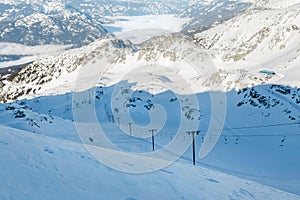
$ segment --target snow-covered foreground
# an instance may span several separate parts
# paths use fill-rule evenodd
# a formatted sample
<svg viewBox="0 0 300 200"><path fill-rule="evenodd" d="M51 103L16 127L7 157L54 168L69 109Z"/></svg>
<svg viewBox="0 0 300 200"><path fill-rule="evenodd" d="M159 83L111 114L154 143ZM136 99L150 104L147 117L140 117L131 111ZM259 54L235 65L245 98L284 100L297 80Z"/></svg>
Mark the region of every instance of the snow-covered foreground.
<svg viewBox="0 0 300 200"><path fill-rule="evenodd" d="M276 200L300 199L300 197L262 185L204 168L181 163L175 163L169 167L153 173L141 174L128 174L113 170L100 163L90 156L81 144L54 138L39 135L2 126L0 126L1 131L0 138L0 162L1 168L0 195L0 199L63 199L124 199L128 200L139 199L269 199ZM148 158L140 156L136 162L145 162ZM115 153L114 156L124 159L121 154ZM161 162L158 160L150 160L153 162Z"/></svg>
<svg viewBox="0 0 300 200"><path fill-rule="evenodd" d="M0 152L7 156L1 156L2 173L11 172L4 176L15 184L17 188L25 188L19 185L28 185L25 191L39 190L46 192L47 188L65 190L61 195L70 195L66 192L75 190L84 195L95 195L95 191L104 194L109 195L107 187L120 188L120 195L121 199L142 199L153 197L153 191L157 191L156 195L162 199L178 199L183 195L188 199L196 199L201 197L211 199L242 199L239 192L240 188L249 192L259 199L281 199L283 196L271 196L275 190L260 186L256 186L251 189L244 187L245 180L234 178L238 183L233 182L228 174L251 180L297 194L300 193L298 186L300 182L300 161L297 157L300 143L298 134L299 122L291 120L290 116L299 116L299 106L290 99L296 89L290 88L291 94L285 96L277 92L278 88L271 89L267 86L260 86L251 90L257 96L271 99L269 103L276 98L281 101L277 106L266 109L248 105L237 107L237 103L241 101L248 101L247 93L239 95L234 91L226 94L228 99L227 114L224 130L214 150L205 159L200 160L198 156L211 116L210 103L210 93L197 94L200 104L200 135L196 136L196 157L197 167L191 166L191 147L172 165L157 172L138 175L125 174L105 167L85 151L75 127L72 106L72 94L68 94L40 97L29 100L23 100L0 105L0 121L1 127ZM157 151L174 139L181 115L179 104L180 100L176 100L173 93L169 92L153 95L144 91L136 92L131 96L131 105L128 109L135 124L132 125L132 137L128 132L128 124L122 116L115 115L115 123L110 118L116 108L122 110L122 104L111 104L113 87L106 88L97 88L95 101L96 113L98 120L106 135L121 151L104 148L102 142L93 129L93 125L89 124L83 132L86 136L92 138L86 143L100 147L100 156L110 161L105 163L115 168L115 162L123 169L132 168L148 165L164 165L165 160L160 158L151 158L134 154L152 152L151 139L148 129L142 133L138 126L146 126L151 120L147 106L162 104L167 116L165 126L155 135L155 148ZM78 107L83 109L79 114L84 119L89 119L84 111L88 102L78 102ZM188 116L192 118L199 116L199 111L187 109L183 111ZM35 188L29 184L32 180L45 185L44 188ZM154 189L149 194L140 186L145 184ZM5 194L18 189L13 188L4 188L1 192ZM192 138L182 131L184 143ZM13 175L24 172L27 177L16 180L18 175ZM1 185L9 186L5 178L0 181ZM134 155L130 157L124 156L124 151ZM138 188L125 189L133 184ZM87 191L77 190L84 185ZM9 171L4 168L10 161ZM252 128L230 129L237 127L252 127ZM166 198L165 193L175 195ZM168 191L171 186L176 192ZM281 141L284 136L285 140L281 147ZM96 179L98 175L106 179ZM90 158L81 160L81 156ZM99 186L88 186L92 183ZM116 117L120 117L119 125ZM80 186L79 179L84 182ZM139 195L147 193L147 197ZM143 135L147 138L136 137ZM254 101L250 97L249 102ZM244 199L252 199L248 196ZM49 174L54 175L49 178ZM118 197L110 196L114 199ZM212 169L220 172L211 171ZM259 196L264 194L268 196Z"/></svg>
<svg viewBox="0 0 300 200"><path fill-rule="evenodd" d="M151 38L152 37L170 33L177 32L181 31L182 25L189 21L189 18L180 18L173 15L149 15L145 16L124 16L110 17L109 19L113 20L113 24L106 24L105 28L117 36L122 39L127 39L131 41L136 44L140 43Z"/></svg>

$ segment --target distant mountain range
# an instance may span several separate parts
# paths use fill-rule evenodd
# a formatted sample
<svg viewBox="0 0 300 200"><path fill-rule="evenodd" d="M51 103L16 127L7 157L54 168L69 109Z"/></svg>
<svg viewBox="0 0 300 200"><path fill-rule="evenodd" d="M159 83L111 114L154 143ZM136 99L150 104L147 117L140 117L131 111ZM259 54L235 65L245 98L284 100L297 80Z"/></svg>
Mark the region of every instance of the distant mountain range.
<svg viewBox="0 0 300 200"><path fill-rule="evenodd" d="M110 1L104 0L97 1L89 0L84 1L80 0L76 0L72 1L68 0L66 2L81 11L87 13L94 18L101 18L107 16L136 16L149 15L172 14L177 14L181 12L181 10L187 7L187 1L171 0L165 0L167 1L160 0L156 1L150 0L136 1L138 0L123 0L125 1L111 0Z"/></svg>
<svg viewBox="0 0 300 200"><path fill-rule="evenodd" d="M212 26L219 24L235 16L238 14L243 12L253 4L249 2L244 2L237 0L226 0L228 1L220 0L215 0L213 1L201 1L194 3L187 8L182 12L180 13L179 17L187 17L192 19L189 22L185 24L183 28L183 32L191 35L197 33L201 32L204 30L208 29Z"/></svg>
<svg viewBox="0 0 300 200"><path fill-rule="evenodd" d="M176 34L168 36L162 36L153 38L148 41L137 46L132 45L129 41L123 41L112 37L105 39L100 39L89 45L81 48L68 51L61 55L48 57L37 61L27 66L19 73L8 79L11 81L3 81L2 96L2 101L14 100L26 94L36 95L41 85L47 84L51 80L51 87L55 87L54 80L59 79L63 71L66 70L67 74L77 70L83 66L90 62L97 62L105 58L109 59L106 62L113 65L120 63L144 62L150 64L153 59L159 60L169 58L173 62L177 62L177 57L169 53L165 53L165 48L169 49L172 44L177 47L170 50L186 55L187 52L194 52L190 48L189 44L197 44L198 48L202 48L206 50L219 70L219 75L224 78L224 87L227 92L233 89L241 89L267 83L292 84L293 87L299 84L298 77L294 76L294 72L299 70L297 66L300 57L299 40L300 27L299 20L300 14L298 10L300 5L292 3L284 8L280 8L280 4L276 2L276 5L271 3L266 5L269 9L254 7L235 17L225 22L200 33L195 34L193 38L182 34ZM211 80L196 79L201 85L208 85L217 77L211 77ZM115 81L114 76L107 77L107 81L111 79ZM269 77L265 70L273 75ZM197 85L193 81L190 85ZM130 52L134 52L133 58ZM70 81L73 79L67 78L65 79ZM66 92L71 91L65 88ZM28 87L32 89L27 91ZM96 56L100 56L98 60ZM31 87L35 87L34 91Z"/></svg>
<svg viewBox="0 0 300 200"><path fill-rule="evenodd" d="M183 33L197 33L202 31L217 23L224 21L243 11L251 5L251 3L240 2L236 0L222 1L190 1L186 0L182 1L177 0L155 1L150 0L140 1L129 0L123 1L106 1L78 0L72 1L68 0L48 1L43 0L17 1L5 0L0 3L0 42L5 42L20 43L24 45L59 44L72 44L76 47L85 46L96 39L110 35L107 30L103 27L103 23L111 22L111 19L107 19L108 16L135 16L148 15L175 14L181 17L187 17L192 19L183 27Z"/></svg>
<svg viewBox="0 0 300 200"><path fill-rule="evenodd" d="M20 43L26 45L57 44L72 44L78 47L85 45L101 37L105 37L110 34L101 26L101 21L95 20L85 13L80 11L69 4L67 4L59 0L57 1L30 1L30 3L21 1L5 1L0 2L0 42L5 42Z"/></svg>

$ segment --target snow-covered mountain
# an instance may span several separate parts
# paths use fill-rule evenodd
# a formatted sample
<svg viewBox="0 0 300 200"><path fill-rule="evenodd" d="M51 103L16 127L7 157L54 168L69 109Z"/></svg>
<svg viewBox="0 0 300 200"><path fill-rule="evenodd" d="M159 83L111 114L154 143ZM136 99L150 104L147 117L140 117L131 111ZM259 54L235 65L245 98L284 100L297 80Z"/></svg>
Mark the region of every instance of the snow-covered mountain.
<svg viewBox="0 0 300 200"><path fill-rule="evenodd" d="M254 82L268 83L274 79L276 83L293 86L299 86L299 82L297 74L299 74L300 44L300 14L299 10L300 6L299 2L292 1L291 5L283 0L284 8L252 9L220 25L198 34L195 37L200 45L210 52L213 60L218 67L228 71L242 70L240 83L249 86ZM257 79L249 78L253 81L246 81L244 77L254 72L258 72L264 69L276 73L266 78L268 79ZM236 86L228 84L229 89ZM229 77L232 75L225 73L224 76ZM274 4L266 4L267 8ZM262 71L262 74L266 74L266 71ZM279 3L274 5L279 5Z"/></svg>
<svg viewBox="0 0 300 200"><path fill-rule="evenodd" d="M70 4L83 12L87 13L91 16L96 19L100 17L104 18L108 16L134 16L149 15L172 14L178 14L181 10L187 6L187 1L169 0L164 1L158 0L160 1L144 0L145 1L127 0L119 1L115 0L105 1L106 0L96 1L88 0L84 1L80 0L73 1L66 1Z"/></svg>
<svg viewBox="0 0 300 200"><path fill-rule="evenodd" d="M20 43L26 45L57 44L72 44L76 46L80 46L85 45L101 37L105 37L108 33L101 25L101 19L95 20L85 13L78 10L70 5L65 3L61 0L57 1L44 1L40 0L36 1L6 1L8 0L0 2L0 42L5 42Z"/></svg>
<svg viewBox="0 0 300 200"><path fill-rule="evenodd" d="M122 81L123 74L130 70L134 70L137 66L144 65L163 64L171 67L181 76L187 75L189 85L192 85L195 92L208 90L200 87L206 81L206 77L200 78L195 77L194 73L187 74L185 70L182 69L181 65L187 66L189 70L194 71L192 67L188 66L186 59L201 59L209 61L209 56L205 52L199 51L200 46L196 44L196 41L189 37L179 33L156 37L137 46L132 45L130 41L125 41L112 38L100 39L92 43L87 46L65 52L62 55L49 57L34 62L25 67L18 73L2 78L1 97L2 102L12 101L21 98L27 98L43 95L47 95L58 92L59 94L72 91L79 75L81 75L81 69L85 66L95 65L95 69L91 69L91 71L101 69L105 69L105 73L102 73L103 76L100 82L103 85L108 86ZM184 88L178 87L175 92L182 93L188 92ZM158 89L151 92L158 93L164 90ZM202 72L210 71L205 66ZM139 83L143 83L142 78ZM56 87L62 88L57 90ZM151 75L150 71L147 75ZM93 87L93 85L88 86Z"/></svg>
<svg viewBox="0 0 300 200"><path fill-rule="evenodd" d="M215 149L208 157L201 161L208 166L222 171L298 194L299 190L297 189L300 164L297 159L293 159L299 147L297 132L300 118L299 107L300 94L297 87L289 87L285 84L278 84L284 76L257 68L248 71L237 68L221 68L207 76L199 74L185 59L189 61L196 59L204 60L210 58L206 53L196 51L199 47L196 41L189 37L179 34L156 37L136 47L129 42L115 39L104 39L96 41L85 47L68 51L61 55L51 57L37 61L27 66L17 74L2 81L1 92L2 101L13 101L17 99L35 98L27 101L23 100L19 103L4 104L2 119L4 125L46 135L78 141L78 136L74 130L72 104L70 91L79 91L86 90L97 85L95 97L89 92L90 98L96 100L97 114L101 123L111 123L109 116L113 116L118 111L130 109L134 120L141 124L147 124L149 120L146 113L153 109L153 105L162 104L168 114L168 120L157 142L163 146L175 132L181 109L187 121L199 122L204 137L209 126L211 116L209 91L212 85L218 85L223 83L224 89L223 93L227 99L226 110L225 127ZM119 98L111 98L115 87L123 88L120 92L127 94L129 90L137 90L136 94L130 98L114 105L110 102ZM202 106L198 109L190 105L180 107L179 102L185 102L191 91L195 92ZM140 150L132 144L128 147L129 142L124 142L122 147ZM283 151L280 145L283 137L287 139ZM183 157L184 163L189 160L190 150ZM179 99L171 93L165 87L177 94L181 95ZM200 138L197 142L198 148L202 144ZM237 159L241 162L233 163L231 159ZM75 105L87 104L84 100ZM263 164L255 165L258 159ZM127 123L123 121L123 127L128 127ZM277 181L270 177L276 177L280 173ZM108 124L108 133L115 132L109 128ZM182 82L181 77L185 77L186 81ZM290 72L286 71L286 79ZM236 155L231 152L241 152ZM252 149L258 144L259 148ZM294 175L295 179L288 179ZM261 85L268 82L270 85ZM53 130L48 132L45 128ZM115 137L118 142L120 137ZM157 83L152 86L151 82ZM11 119L21 119L17 121ZM38 96L47 96L42 98ZM240 127L244 128L235 130Z"/></svg>
<svg viewBox="0 0 300 200"><path fill-rule="evenodd" d="M112 63L117 63L122 61L123 52L134 52L136 47L133 46L129 41L125 42L121 40L111 38L109 39L101 39L84 47L68 51L59 56L51 56L34 62L25 67L19 72L16 74L11 75L2 80L2 84L7 85L2 88L2 98L4 102L6 98L13 100L15 100L17 96L22 96L25 94L36 94L40 89L44 90L46 89L45 84L46 84L53 89L60 86L64 82L70 86L61 92L63 93L72 90L72 87L76 79L76 73L78 73L81 67L96 59L108 59ZM19 84L19 89L14 89L12 88ZM21 87L22 93L17 92ZM129 46L129 50L125 48Z"/></svg>
<svg viewBox="0 0 300 200"><path fill-rule="evenodd" d="M97 191L109 198L143 199L145 194L150 197L156 197L156 193L147 193L145 187L131 187L117 195L115 190L132 184L136 186L147 185L160 192L157 198L190 199L300 199L300 197L289 193L300 195L300 162L299 158L300 92L299 70L300 58L299 5L297 1L291 0L286 3L275 1L263 2L253 2L252 7L229 20L191 37L179 33L159 36L137 45L111 37L99 39L86 46L38 60L24 67L20 72L0 77L0 128L4 133L0 134L1 164L4 168L3 181L10 183L0 188L0 194L9 199L21 197L25 192L28 198L35 194L44 195L49 192L53 194L50 198L60 198L56 194L70 197L70 193L77 191L76 197L81 198L93 197ZM155 136L155 148L161 149L173 141L182 120L188 123L199 125L200 133L196 136L196 151L198 156L203 145L216 140L216 145L207 157L200 160L197 156L196 167L190 165L192 152L191 147L183 152L178 161L167 168L140 177L121 173L96 162L78 143L82 142L100 150L101 154L110 158L117 157L115 161L125 168L136 168L140 162L145 166L167 161L162 156L159 161L145 155L135 155L131 163L127 161L124 152L137 153L152 152L149 131L153 122L157 131L163 116L167 116L164 125ZM83 139L78 132L80 124L88 121L92 112L110 140L119 150L103 148L103 141L92 122L84 127ZM184 130L177 134L183 140L177 144L178 148L192 139ZM220 120L225 112L222 129L214 128L210 131L212 120L216 118ZM195 96L199 105L193 104L191 96ZM171 189L167 196L163 191L167 188ZM125 113L130 113L130 120L124 117ZM104 186L95 188L85 185L99 185ZM75 170L73 166L80 166L80 172ZM6 160L7 155L12 155L13 159ZM253 180L261 184L254 183L243 179ZM25 151L19 151L18 147L24 147ZM62 193L52 192L62 189ZM279 191L268 186L284 190ZM43 180L39 177L50 177ZM90 113L90 107L95 109ZM221 135L218 139L218 130Z"/></svg>
<svg viewBox="0 0 300 200"><path fill-rule="evenodd" d="M223 1L225 0L212 1L208 0L206 1L197 1L181 12L179 16L184 18L187 17L191 18L192 20L185 24L182 31L188 34L194 34L205 30L211 27L221 23L237 15L238 14L243 12L253 4L249 2L244 2L237 0L231 0Z"/></svg>
<svg viewBox="0 0 300 200"><path fill-rule="evenodd" d="M237 97L243 95L245 99L235 103L239 107L248 104L254 107L281 107L279 95L284 95L288 99L292 98L289 102L297 107L298 102L297 89L300 85L297 75L300 55L299 46L299 4L294 4L292 0L290 6L278 7L279 3L272 9L259 9L255 6L244 13L232 19L201 33L195 35L196 40L181 34L175 34L156 37L136 47L129 42L111 38L99 40L84 47L68 51L59 56L54 56L33 62L18 73L10 76L1 77L1 102L13 101L17 99L32 98L43 95L61 94L72 91L82 68L90 68L91 72L100 68L105 68L101 80L98 80L100 84L107 87L118 83L124 79L124 75L139 66L163 65L170 67L179 77L186 77L188 84L194 93L201 93L211 90L213 85L220 85L219 90L226 92L236 90ZM173 88L174 92L181 94L187 94L186 88L180 85L177 78L165 71L157 68L158 72L152 71L143 74L163 84L167 82L178 83L177 87ZM203 75L197 75L185 60L211 60L217 69L207 76L205 67L200 70ZM260 92L246 89L264 84L269 84L268 91L272 91L277 88L272 96ZM137 83L136 89L140 89L144 82L144 78L133 77L129 76L125 80ZM156 94L166 90L159 87L157 88L145 88L149 92ZM299 119L297 111L288 115L289 120L294 121ZM168 79L163 79L159 74L171 75ZM85 89L95 85L86 83ZM203 53L201 48L205 49L208 54ZM271 1L267 6L273 5Z"/></svg>

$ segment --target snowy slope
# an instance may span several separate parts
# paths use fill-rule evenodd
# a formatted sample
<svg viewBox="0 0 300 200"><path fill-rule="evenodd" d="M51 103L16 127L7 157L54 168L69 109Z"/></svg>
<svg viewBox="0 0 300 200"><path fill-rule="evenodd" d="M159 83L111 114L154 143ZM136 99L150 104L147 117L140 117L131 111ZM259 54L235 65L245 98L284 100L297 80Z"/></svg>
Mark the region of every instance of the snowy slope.
<svg viewBox="0 0 300 200"><path fill-rule="evenodd" d="M197 1L193 3L187 8L178 15L183 18L187 17L192 18L190 21L185 24L182 31L188 34L193 34L201 32L210 28L211 27L221 23L237 15L238 14L243 12L253 4L246 2L242 2L238 0L225 0L213 1L207 0L209 1Z"/></svg>
<svg viewBox="0 0 300 200"><path fill-rule="evenodd" d="M148 131L151 127L139 128L147 125L151 122L150 111L155 111L155 105L161 105L166 113L166 121L163 127L156 136L156 149L160 149L172 141L179 128L179 124L183 115L188 121L199 123L200 135L196 137L196 159L198 164L206 167L215 169L219 171L255 181L300 195L299 187L300 181L300 163L297 157L300 146L300 135L298 134L300 114L300 96L299 89L273 85L259 86L239 92L233 91L226 94L227 103L226 108L227 115L221 136L212 152L204 159L199 159L198 155L211 120L211 102L209 93L201 93L197 94L200 104L199 111L192 107L181 105L189 96L181 96L179 100L172 92L161 93L154 96L144 91L137 91L128 99L121 96L119 102L113 94L115 89L123 87L120 92L125 92L130 89L134 89L135 84L127 84L119 83L110 87L98 87L95 97L91 96L95 103L97 118L107 137L116 145L124 151L143 153L151 152L151 139ZM81 142L75 122L79 121L74 115L76 105L84 109L89 105L87 101L79 101L74 104L72 94L68 94L40 97L30 100L18 101L0 106L0 121L2 125L32 132L38 134L76 142ZM99 132L93 130L94 126L85 127L86 136L93 139L92 145L105 146L99 137ZM129 112L134 123L132 127L134 137L129 136L128 119L121 114L122 110ZM191 148L180 157L181 162L191 163ZM184 131L179 133L183 138L183 143L191 139ZM83 111L79 111L80 116L87 120L90 116L85 116ZM155 122L152 126L158 129L160 127L159 122ZM115 115L115 123L111 122L111 115ZM158 115L164 115L159 110ZM286 90L291 90L285 95ZM280 142L285 137L284 143ZM159 120L161 116L156 116Z"/></svg>
<svg viewBox="0 0 300 200"><path fill-rule="evenodd" d="M210 170L185 164L177 163L165 169L152 173L141 175L128 174L112 170L106 167L95 160L88 154L81 144L45 137L22 131L1 126L2 132L0 136L1 172L0 199L61 199L66 197L74 199L93 199L97 198L106 199L196 199L283 199L300 199L297 196L255 183ZM146 162L150 158L140 156L136 157L138 162ZM122 154L117 152L111 152L113 156L123 159ZM152 159L151 162L160 162L162 161ZM100 152L105 149L99 149Z"/></svg>
<svg viewBox="0 0 300 200"><path fill-rule="evenodd" d="M60 147L62 157L56 157L60 162L46 159L43 155L33 162L38 166L37 172L42 167L35 163L46 163L41 174L53 173L48 166L55 166L58 172L66 175L66 180L61 175L63 182L82 187L65 168L77 164L73 159L76 144L79 140L74 121L76 108L81 108L82 120L88 112L87 105L95 105L97 118L106 131L108 137L123 150L131 152L151 152L151 140L148 129L152 114L157 118L167 116L163 129L156 135L156 148L161 148L173 140L181 119L199 124L200 135L196 136L197 165L252 180L299 195L300 174L299 147L300 94L299 85L299 4L270 9L254 8L222 24L196 35L196 40L180 34L165 35L153 38L137 46L127 41L110 38L98 40L84 47L68 51L60 55L41 59L27 66L17 74L7 77L1 77L0 88L1 102L14 102L1 104L0 123L4 132L9 132L13 135L3 135L3 147L9 152L20 152L5 143L18 137L10 127L36 133L29 140L32 144L27 154L44 149L36 143L41 143L54 149L44 148L52 157ZM202 167L191 171L191 149L189 148L178 161L165 170L173 172L172 179L167 179L162 171L147 175L137 186L148 184L145 180L149 179L159 185L159 191L171 182L173 187L168 193L174 195L174 200L183 197L193 199L202 194L207 195L212 193L207 191L202 177L211 171L200 172ZM267 199L285 199L294 198L283 192L274 194L275 190L259 186L237 192L231 180L223 184L230 188L224 192L225 186L221 186L213 193L217 199L223 199L224 195L230 199ZM199 151L208 132L210 121L215 117L212 113L213 102L226 107L224 127L213 151L203 159L199 160ZM111 176L107 176L109 185L125 183L134 184L137 180L97 164L85 163L78 163L96 174L109 171ZM88 144L103 146L91 124L86 134ZM134 199L143 198L142 194L148 194L143 188L129 190L137 197L123 193L119 196ZM195 177L192 190L195 194L180 188L186 185L185 177ZM89 98L77 102L70 98L80 91ZM222 175L207 176L211 183L222 182ZM92 180L108 190L102 182L94 176L84 174ZM199 104L199 108L190 102L191 94L195 94ZM128 133L128 122L134 122L132 129L135 136L131 137ZM183 131L179 134L183 138L182 143L189 141L190 137ZM130 112L130 120L121 116L123 110ZM111 115L121 119L119 127L116 121L112 123ZM101 149L118 157L123 153ZM28 133L20 132L22 139L26 140ZM121 182L115 183L112 176L120 178ZM5 195L9 197L10 188L5 188ZM12 165L19 163L18 159L11 159ZM161 125L160 120L156 120L155 129ZM71 163L65 166L63 160L70 160ZM252 193L253 197L245 196L248 192ZM214 134L206 140L214 140ZM95 93L89 89L96 86ZM40 135L47 136L43 142ZM148 160L142 156L137 160ZM220 100L212 97L226 97ZM166 182L161 181L161 177L166 178ZM53 144L49 136L60 140L53 139ZM188 174L181 171L188 169ZM46 186L40 191L47 191ZM44 182L48 186L52 182ZM180 192L174 194L173 189ZM251 189L258 191L253 194ZM244 181L236 183L243 185ZM141 129L144 125L147 130ZM82 196L86 195L83 189ZM208 51L203 52L202 47ZM29 187L27 191L35 188ZM124 184L117 187L123 188ZM64 191L74 190L69 188Z"/></svg>
<svg viewBox="0 0 300 200"><path fill-rule="evenodd" d="M1 81L6 85L7 82L7 91L4 86L1 98L6 98L5 96L7 95L8 98L14 98L13 92L17 92L19 96L20 94L12 88L16 86L15 82L19 82L18 87L24 88L22 94L35 94L42 89L46 93L43 95L50 94L64 93L73 90L76 79L81 67L98 58L101 64L101 59L108 60L108 63L120 63L127 52L130 56L134 52L136 47L132 45L129 41L124 41L112 38L109 39L105 39L99 40L85 47L74 49L57 56L50 56L32 63L25 67L17 74L5 78ZM9 93L4 94L4 90ZM17 79L11 82L15 77ZM43 87L40 87L42 83Z"/></svg>
<svg viewBox="0 0 300 200"><path fill-rule="evenodd" d="M254 4L258 7L266 8L271 9L281 9L290 7L294 5L299 4L299 1L297 0L267 0L269 1L261 0L256 0L255 2L254 0Z"/></svg>
<svg viewBox="0 0 300 200"><path fill-rule="evenodd" d="M227 71L244 70L244 76L250 73L258 72L264 69L274 71L277 75L269 80L262 81L262 83L278 83L293 86L299 86L299 82L295 75L299 73L299 62L300 52L299 47L300 33L299 29L300 25L300 21L299 4L292 5L287 8L271 9L256 9L250 10L243 14L218 26L196 35L196 38L201 46L209 50L216 66ZM233 86L228 84L229 89ZM241 81L245 83L244 78Z"/></svg>

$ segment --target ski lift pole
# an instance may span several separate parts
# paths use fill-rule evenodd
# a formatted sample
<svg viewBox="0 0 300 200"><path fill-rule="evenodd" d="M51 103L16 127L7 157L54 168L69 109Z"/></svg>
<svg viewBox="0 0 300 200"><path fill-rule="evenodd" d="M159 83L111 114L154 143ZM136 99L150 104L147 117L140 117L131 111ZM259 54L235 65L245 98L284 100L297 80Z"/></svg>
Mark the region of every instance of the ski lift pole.
<svg viewBox="0 0 300 200"><path fill-rule="evenodd" d="M152 146L153 152L155 150L154 139L154 132L158 130L155 129L150 129L152 130L148 130L152 133Z"/></svg>
<svg viewBox="0 0 300 200"><path fill-rule="evenodd" d="M117 121L117 125L119 128L120 124L120 117L116 117Z"/></svg>
<svg viewBox="0 0 300 200"><path fill-rule="evenodd" d="M128 122L130 135L132 135L132 125L133 123L131 121L129 124Z"/></svg>
<svg viewBox="0 0 300 200"><path fill-rule="evenodd" d="M192 135L193 150L193 165L195 165L195 133L197 135L201 132L199 131L188 131L187 134Z"/></svg>

